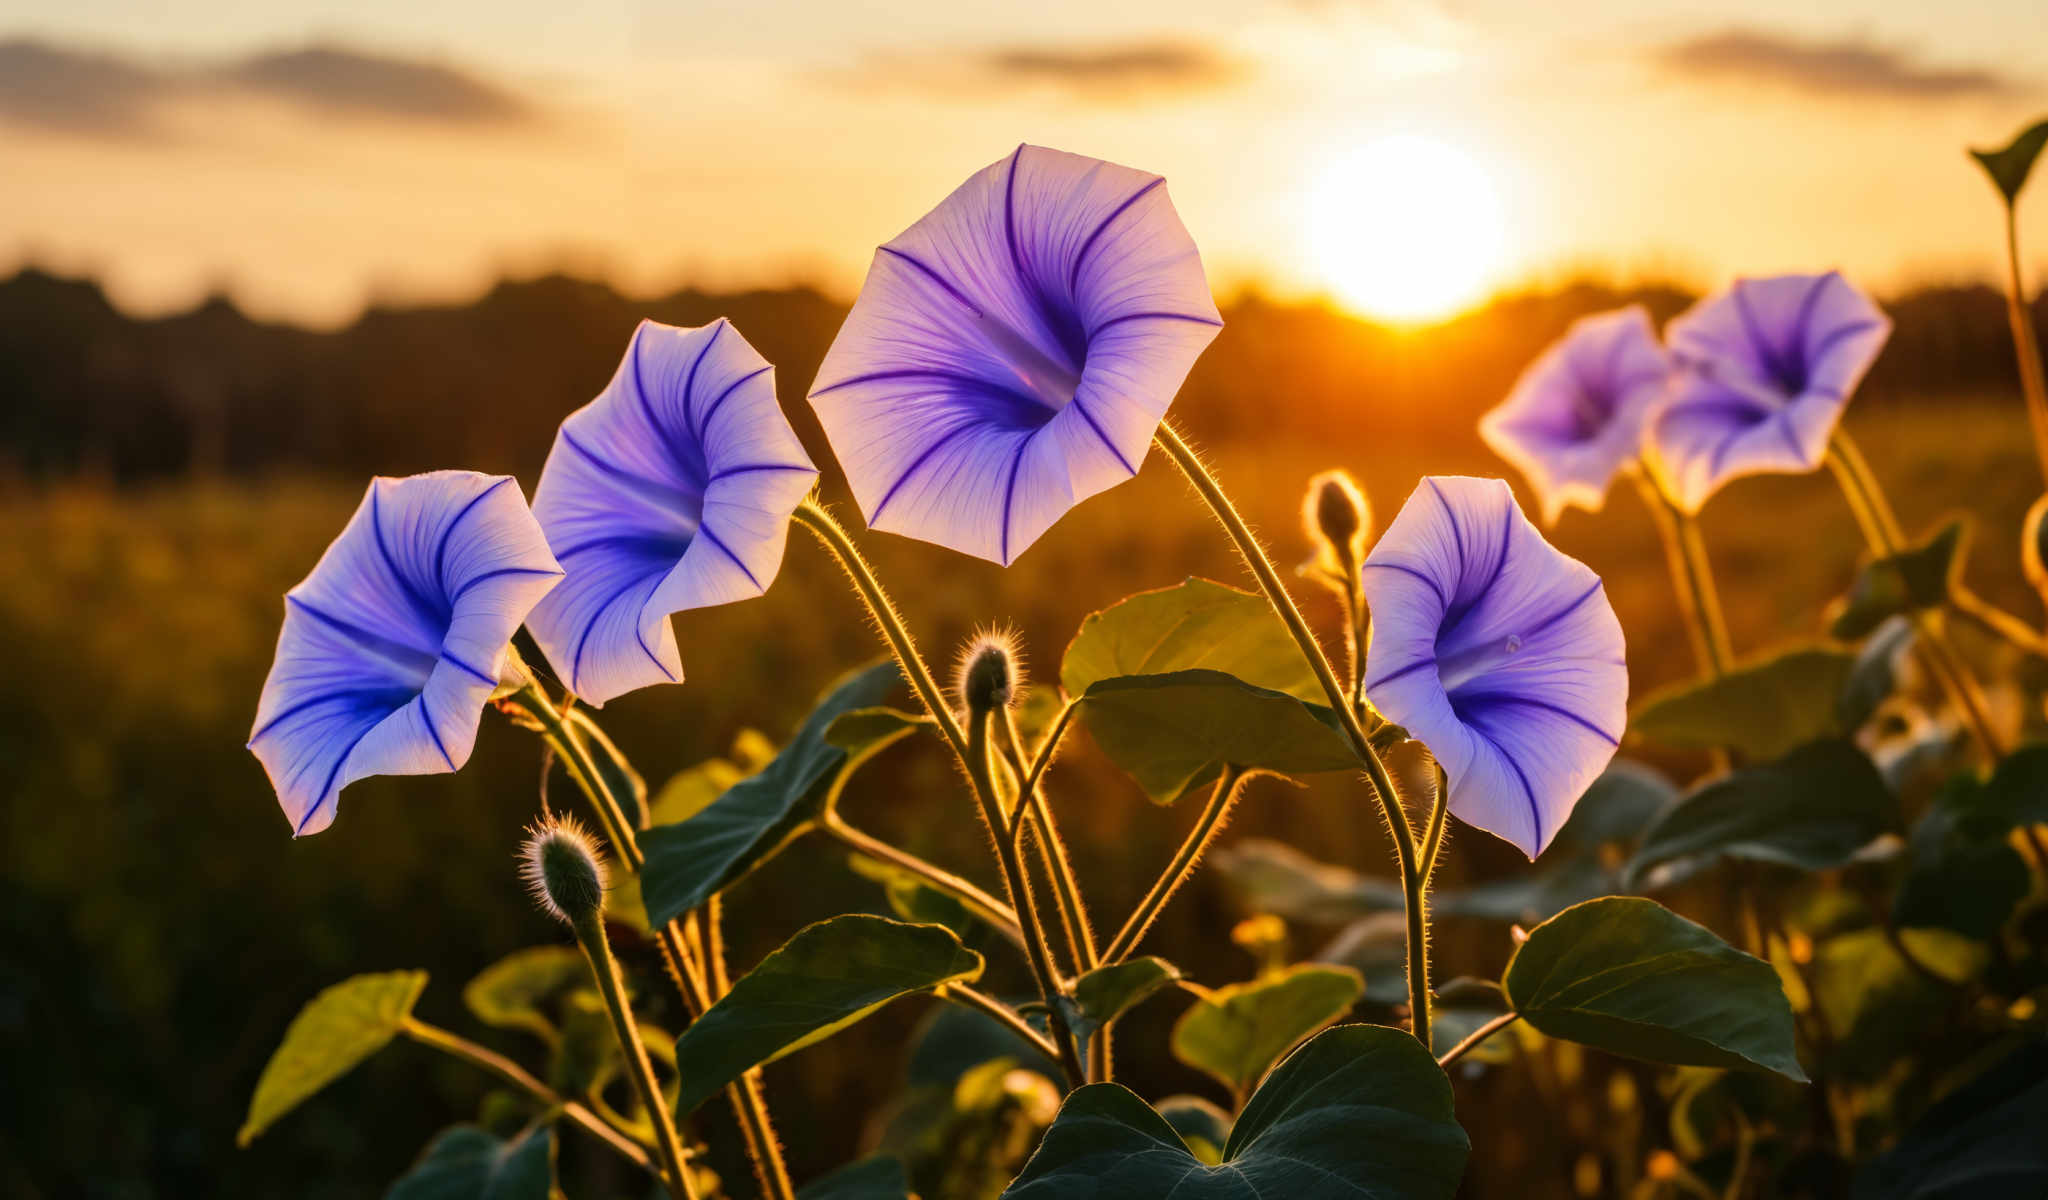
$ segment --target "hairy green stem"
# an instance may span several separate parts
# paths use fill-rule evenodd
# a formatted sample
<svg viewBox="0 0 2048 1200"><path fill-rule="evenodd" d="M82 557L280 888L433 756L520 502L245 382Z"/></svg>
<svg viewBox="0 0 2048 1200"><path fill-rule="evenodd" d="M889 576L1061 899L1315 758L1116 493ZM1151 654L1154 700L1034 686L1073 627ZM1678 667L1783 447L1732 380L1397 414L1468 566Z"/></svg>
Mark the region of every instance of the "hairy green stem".
<svg viewBox="0 0 2048 1200"><path fill-rule="evenodd" d="M1726 674L1733 659L1707 552L1695 520L1687 516L1671 498L1648 464L1639 464L1629 471L1658 529L1674 585L1679 597L1701 673L1715 679Z"/></svg>
<svg viewBox="0 0 2048 1200"><path fill-rule="evenodd" d="M1118 964L1131 954L1160 912L1193 870L1209 843L1220 829L1247 773L1233 767L1225 767L1217 780L1203 809L1171 860L1103 952L1102 961L1108 964Z"/></svg>
<svg viewBox="0 0 2048 1200"><path fill-rule="evenodd" d="M562 1096L511 1060L452 1032L408 1016L401 1023L400 1032L412 1040L472 1064L532 1097L547 1109L560 1112L566 1118L599 1138L621 1155L644 1169L655 1171L655 1163L641 1144L582 1104Z"/></svg>
<svg viewBox="0 0 2048 1200"><path fill-rule="evenodd" d="M820 830L857 853L888 864L915 875L936 889L954 897L979 918L993 927L1006 938L1021 948L1024 940L1015 912L1009 906L968 881L943 869L924 859L849 825L834 809L828 808L820 824Z"/></svg>
<svg viewBox="0 0 2048 1200"><path fill-rule="evenodd" d="M1032 821L1041 868L1051 881L1068 948L1078 975L1098 966L1097 950L1076 876L1047 799L1023 762L1021 738L1017 729L1013 710L1003 711L1002 752L1018 783L1019 802Z"/></svg>
<svg viewBox="0 0 2048 1200"><path fill-rule="evenodd" d="M945 984L938 990L941 998L953 1001L965 1007L979 1011L1000 1023L1051 1061L1059 1062L1059 1051L1052 1041L1036 1030L1015 1010L978 990L963 984Z"/></svg>
<svg viewBox="0 0 2048 1200"><path fill-rule="evenodd" d="M1510 1010L1487 1021L1438 1058L1439 1067L1447 1068L1481 1044L1494 1034L1515 1022L1521 1015Z"/></svg>
<svg viewBox="0 0 2048 1200"><path fill-rule="evenodd" d="M2015 205L2009 200L2004 211L2008 273L2007 310L2035 447L2044 476L2048 480L2048 371L2044 371L2042 354L2028 307L2021 274Z"/></svg>
<svg viewBox="0 0 2048 1200"><path fill-rule="evenodd" d="M590 915L572 924L612 1023L615 1037L622 1051L625 1071L650 1119L669 1188L676 1200L694 1200L695 1191L685 1164L681 1140L653 1070L604 931L602 919L594 905Z"/></svg>

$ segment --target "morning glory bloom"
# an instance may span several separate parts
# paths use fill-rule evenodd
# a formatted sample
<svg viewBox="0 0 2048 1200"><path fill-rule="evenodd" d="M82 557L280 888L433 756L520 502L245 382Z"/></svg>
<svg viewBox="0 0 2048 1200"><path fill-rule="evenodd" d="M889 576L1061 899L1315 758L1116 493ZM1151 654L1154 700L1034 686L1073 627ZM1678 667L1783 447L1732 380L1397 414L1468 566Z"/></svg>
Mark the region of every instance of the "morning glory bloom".
<svg viewBox="0 0 2048 1200"><path fill-rule="evenodd" d="M1624 731L1628 685L1622 629L1594 572L1551 546L1523 514L1504 480L1427 476L1409 498L1364 563L1363 586L1374 619L1365 669L1367 695L1384 715L1429 747L1450 780L1449 808L1459 819L1506 839L1534 859L1562 826L1581 794L1609 763Z"/></svg>
<svg viewBox="0 0 2048 1200"><path fill-rule="evenodd" d="M562 423L536 491L533 510L568 577L534 609L527 627L570 691L594 706L651 683L681 682L682 669L670 614L760 596L780 569L791 515L818 475L777 403L772 368L724 318L708 326L686 329L642 321L606 390Z"/></svg>
<svg viewBox="0 0 2048 1200"><path fill-rule="evenodd" d="M1683 510L1695 514L1711 494L1732 478L1761 473L1802 473L1819 467L1843 408L1890 335L1891 322L1869 297L1832 271L1825 274L1737 280L1728 290L1702 301L1671 323L1666 333L1678 375L1669 399L1651 421L1648 439Z"/></svg>
<svg viewBox="0 0 2048 1200"><path fill-rule="evenodd" d="M262 691L249 747L263 764L296 835L319 832L333 821L341 789L370 775L430 774L458 770L471 754L485 703L499 684L513 633L562 574L514 479L465 471L441 471L402 479L376 478L355 513L309 575L286 595L286 613L272 668Z"/></svg>
<svg viewBox="0 0 2048 1200"><path fill-rule="evenodd" d="M1163 178L1102 161L1033 146L1024 146L974 175L925 217L878 251L859 297L819 370L810 399L868 524L1008 565L1073 505L1135 474L1174 395L1221 325L1195 245L1172 207Z"/></svg>
<svg viewBox="0 0 2048 1200"><path fill-rule="evenodd" d="M1645 309L1639 305L1583 318L1526 369L1505 401L1483 417L1479 429L1489 447L1520 469L1538 495L1545 525L1553 525L1568 505L1598 512L1615 473L1638 456L1644 422L1665 390L1670 367Z"/></svg>

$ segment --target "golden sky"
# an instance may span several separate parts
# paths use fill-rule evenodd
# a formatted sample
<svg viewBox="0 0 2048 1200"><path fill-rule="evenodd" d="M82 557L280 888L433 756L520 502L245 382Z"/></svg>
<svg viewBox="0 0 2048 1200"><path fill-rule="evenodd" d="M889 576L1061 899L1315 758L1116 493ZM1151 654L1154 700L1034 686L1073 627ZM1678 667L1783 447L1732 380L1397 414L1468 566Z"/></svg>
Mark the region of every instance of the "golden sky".
<svg viewBox="0 0 2048 1200"><path fill-rule="evenodd" d="M1455 0L1043 0L999 6L932 0L886 6L770 0L741 5L374 0L0 3L0 270L26 261L102 278L131 310L165 312L222 289L256 315L331 325L375 298L463 298L499 275L563 267L603 273L634 291L811 280L850 295L871 253L977 168L1029 140L1162 172L1221 293L1252 282L1286 295L1325 293L1383 316L1428 316L1503 286L1584 270L1709 284L1730 274L1840 267L1876 288L1993 275L1999 251L1996 202L1961 147L1997 143L2048 108L2048 50L2037 0L1777 4ZM2037 185L2023 210L2036 250L2048 245L2048 185Z"/></svg>

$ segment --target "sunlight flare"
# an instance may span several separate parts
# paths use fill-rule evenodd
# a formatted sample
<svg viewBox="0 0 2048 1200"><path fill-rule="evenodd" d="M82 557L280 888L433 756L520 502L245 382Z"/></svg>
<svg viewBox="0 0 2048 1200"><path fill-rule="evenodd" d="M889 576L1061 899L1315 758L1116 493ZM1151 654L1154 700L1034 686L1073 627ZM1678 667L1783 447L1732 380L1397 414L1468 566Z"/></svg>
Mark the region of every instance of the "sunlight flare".
<svg viewBox="0 0 2048 1200"><path fill-rule="evenodd" d="M1503 214L1492 178L1474 157L1452 144L1419 133L1383 136L1335 155L1323 165L1311 184L1306 230L1321 283L1347 306L1369 316L1399 322L1425 321L1448 316L1474 303L1498 283L1503 251Z"/></svg>

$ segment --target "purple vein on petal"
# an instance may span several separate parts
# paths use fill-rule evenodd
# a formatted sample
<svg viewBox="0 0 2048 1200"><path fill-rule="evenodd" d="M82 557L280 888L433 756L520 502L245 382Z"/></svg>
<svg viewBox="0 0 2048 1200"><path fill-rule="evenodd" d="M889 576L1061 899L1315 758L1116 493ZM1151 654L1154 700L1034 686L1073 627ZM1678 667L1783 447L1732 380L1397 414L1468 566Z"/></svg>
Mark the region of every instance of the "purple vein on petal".
<svg viewBox="0 0 2048 1200"><path fill-rule="evenodd" d="M1408 575L1427 585L1436 594L1439 605L1447 610L1449 606L1449 602L1441 587L1434 578L1420 570L1405 564L1394 562L1380 562L1368 561L1361 565L1368 569L1385 569L1394 570Z"/></svg>
<svg viewBox="0 0 2048 1200"><path fill-rule="evenodd" d="M1553 613L1541 619L1523 635L1524 642L1532 642L1538 637L1574 613L1595 595L1601 591L1602 582L1597 580L1577 598Z"/></svg>
<svg viewBox="0 0 2048 1200"><path fill-rule="evenodd" d="M1164 176L1154 178L1139 188L1106 216L1083 242L1077 251L1069 275L1068 286L1071 294L1078 288L1078 280L1092 247L1108 228L1140 199L1165 182Z"/></svg>
<svg viewBox="0 0 2048 1200"><path fill-rule="evenodd" d="M1110 439L1086 408L1083 398L1077 394L1069 407L1078 412L1084 421L1102 443L1117 459L1127 472L1133 475L1137 474L1138 469Z"/></svg>
<svg viewBox="0 0 2048 1200"><path fill-rule="evenodd" d="M427 702L427 694L423 691L414 700L419 706L422 721L436 747L451 770L459 769L446 748L436 728L431 710Z"/></svg>
<svg viewBox="0 0 2048 1200"><path fill-rule="evenodd" d="M1516 705L1543 710L1572 722L1616 746L1620 746L1620 738L1608 732L1586 718L1552 702L1512 692L1498 691L1459 691L1449 696L1455 707L1471 708L1488 705Z"/></svg>
<svg viewBox="0 0 2048 1200"><path fill-rule="evenodd" d="M450 652L444 650L440 658L454 665L484 683L496 687L500 681L489 673L478 668Z"/></svg>
<svg viewBox="0 0 2048 1200"><path fill-rule="evenodd" d="M435 658L433 652L375 633L365 628L329 614L315 607L296 595L287 594L285 601L332 630L358 645L393 658L401 657L416 662Z"/></svg>
<svg viewBox="0 0 2048 1200"><path fill-rule="evenodd" d="M445 562L447 550L452 536L463 521L479 504L502 487L512 482L512 478L508 476L493 483L468 501L443 530L434 558L434 577L445 589ZM466 584L462 591L468 590Z"/></svg>
<svg viewBox="0 0 2048 1200"><path fill-rule="evenodd" d="M1030 445L1031 435L1027 434L1019 439L1007 482L1001 520L1000 548L1001 560L1006 565L1011 561L1009 548L1014 497L1023 457Z"/></svg>
<svg viewBox="0 0 2048 1200"><path fill-rule="evenodd" d="M1816 366L1840 343L1853 337L1881 328L1880 322L1872 320L1865 320L1838 327L1828 332L1810 354L1810 361Z"/></svg>
<svg viewBox="0 0 2048 1200"><path fill-rule="evenodd" d="M937 284L979 319L986 317L984 311L937 271L913 255L890 246L885 245L878 248L878 253L887 253L909 264Z"/></svg>
<svg viewBox="0 0 2048 1200"><path fill-rule="evenodd" d="M730 323L722 317L713 323L711 333L694 358L686 375L681 396L686 422L688 418L690 404L695 395L695 381L702 365L716 344L719 337ZM698 422L697 428L700 432L705 426ZM679 461L686 461L679 455Z"/></svg>
<svg viewBox="0 0 2048 1200"><path fill-rule="evenodd" d="M425 595L420 592L392 556L387 546L380 515L380 488L372 486L369 518L376 546L387 571L398 585L409 604L422 621L425 628L431 630L445 618Z"/></svg>
<svg viewBox="0 0 2048 1200"><path fill-rule="evenodd" d="M701 493L693 492L687 485L654 479L630 470L616 462L598 455L578 441L565 426L559 431L562 441L581 456L597 471L639 495L653 498L665 504L677 497L701 497ZM685 469L683 460L677 460L678 469Z"/></svg>
<svg viewBox="0 0 2048 1200"><path fill-rule="evenodd" d="M451 606L458 604L471 591L482 584L504 577L524 575L542 575L559 576L564 573L558 569L519 567L506 567L492 570L473 577L465 582L451 597Z"/></svg>
<svg viewBox="0 0 2048 1200"><path fill-rule="evenodd" d="M1088 332L1087 337L1092 340L1105 331L1118 325L1139 320L1171 320L1189 322L1217 328L1222 327L1222 322L1205 316L1166 311L1147 311L1121 315L1104 322Z"/></svg>
<svg viewBox="0 0 2048 1200"><path fill-rule="evenodd" d="M757 590L765 591L765 588L744 561L725 544L709 527L700 530L700 535L729 559L742 571Z"/></svg>
<svg viewBox="0 0 2048 1200"><path fill-rule="evenodd" d="M868 514L866 521L871 526L880 518L884 510L898 492L925 464L938 451L963 435L973 431L975 427L971 422L957 427L935 441L917 456L886 491L872 513Z"/></svg>
<svg viewBox="0 0 2048 1200"><path fill-rule="evenodd" d="M295 836L302 835L306 827L325 806L334 793L333 785L350 756L361 743L381 722L382 718L369 723L354 737L330 770L314 803L294 828Z"/></svg>
<svg viewBox="0 0 2048 1200"><path fill-rule="evenodd" d="M710 476L707 485L745 474L779 472L800 472L815 473L815 468L807 465L774 463L742 464L741 465L722 469Z"/></svg>
<svg viewBox="0 0 2048 1200"><path fill-rule="evenodd" d="M723 389L707 408L697 426L696 432L699 442L705 441L710 423L724 402L742 386L754 379L772 370L772 363L759 368L742 376Z"/></svg>
<svg viewBox="0 0 2048 1200"><path fill-rule="evenodd" d="M1369 680L1366 685L1366 690L1370 692L1387 684L1435 664L1434 657L1424 656L1375 680Z"/></svg>

